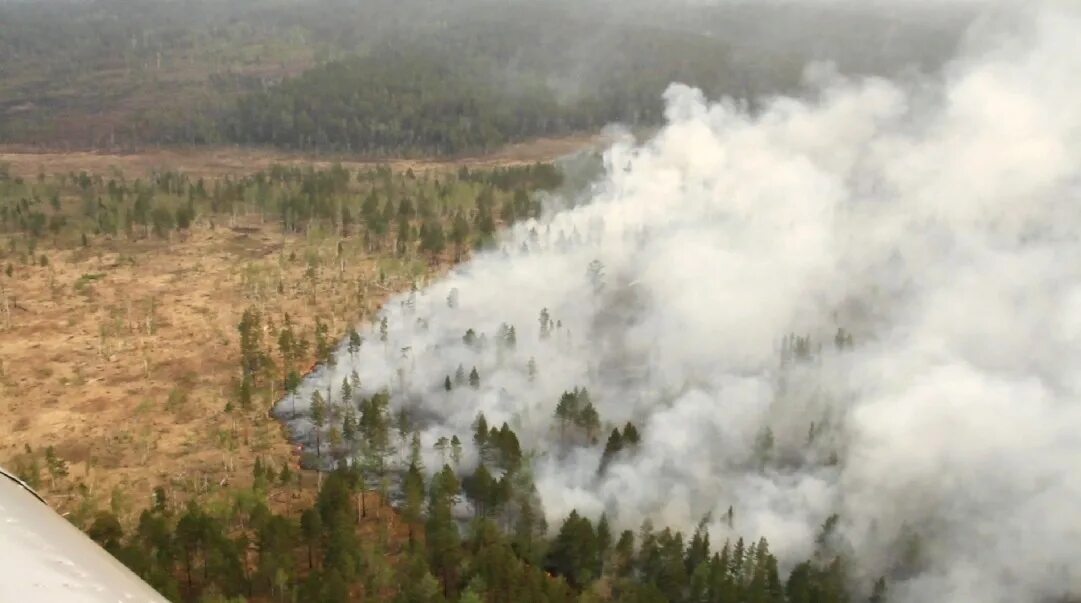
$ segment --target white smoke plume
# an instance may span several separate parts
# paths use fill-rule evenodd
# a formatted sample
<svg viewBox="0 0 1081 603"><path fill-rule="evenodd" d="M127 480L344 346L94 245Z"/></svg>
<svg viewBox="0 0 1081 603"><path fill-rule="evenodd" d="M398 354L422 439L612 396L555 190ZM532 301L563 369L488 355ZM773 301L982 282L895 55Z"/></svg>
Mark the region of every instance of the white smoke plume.
<svg viewBox="0 0 1081 603"><path fill-rule="evenodd" d="M396 406L409 406L423 422L426 450L441 434L467 437L477 412L517 430L525 449L535 452L532 469L547 515L557 521L572 509L634 529L642 519L687 530L709 514L712 539L765 536L784 563L808 558L823 520L838 513L837 546L849 551L858 581L892 574L892 601L1042 601L1081 591L1081 172L1081 25L1077 13L1060 10L1030 13L1031 21L952 62L939 77L900 84L879 79L845 80L819 69L814 99L776 98L752 116L731 102L709 103L698 91L675 84L666 93L668 125L644 145L621 141L605 153L606 172L586 203L510 229L496 251L481 253L442 280L387 305L388 342L371 326L355 360L343 351L335 368L316 373L305 387L337 383L355 367L368 393L387 387ZM553 411L562 391L586 386L605 426L596 445L562 446ZM597 473L607 431L627 421L637 424L643 444ZM442 388L460 365L479 370L481 387ZM515 326L516 347L507 351L496 342L502 323ZM538 316L545 307L559 327L543 339ZM462 343L468 328L488 340L482 349ZM809 346L794 353L790 334L810 337ZM834 345L838 327L851 334L852 345ZM774 445L762 445L768 427Z"/></svg>

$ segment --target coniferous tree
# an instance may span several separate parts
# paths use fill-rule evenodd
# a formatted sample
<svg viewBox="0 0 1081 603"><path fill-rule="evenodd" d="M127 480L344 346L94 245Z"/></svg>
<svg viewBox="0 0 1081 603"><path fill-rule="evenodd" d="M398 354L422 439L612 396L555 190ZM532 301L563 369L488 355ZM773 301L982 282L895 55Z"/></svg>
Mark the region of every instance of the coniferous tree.
<svg viewBox="0 0 1081 603"><path fill-rule="evenodd" d="M495 492L497 486L496 482L485 465L481 463L472 474L463 481L463 489L467 497L473 505L475 517L485 517L491 510Z"/></svg>
<svg viewBox="0 0 1081 603"><path fill-rule="evenodd" d="M422 250L430 254L433 261L443 250L445 246L445 236L442 226L439 221L435 220L424 223L421 228L421 246Z"/></svg>
<svg viewBox="0 0 1081 603"><path fill-rule="evenodd" d="M593 444L596 440L596 433L600 426L600 420L599 415L593 406L591 402L587 402L581 409L576 419L575 423L582 428L585 432L587 439Z"/></svg>
<svg viewBox="0 0 1081 603"><path fill-rule="evenodd" d="M461 442L456 434L451 439L451 456L455 469L460 468L463 451Z"/></svg>
<svg viewBox="0 0 1081 603"><path fill-rule="evenodd" d="M356 354L359 352L362 344L362 339L355 327L351 327L349 331L347 349L351 357L355 359Z"/></svg>
<svg viewBox="0 0 1081 603"><path fill-rule="evenodd" d="M301 530L307 549L308 567L310 569L314 568L314 549L321 539L323 529L321 516L317 513L315 509L306 509L301 516Z"/></svg>
<svg viewBox="0 0 1081 603"><path fill-rule="evenodd" d="M316 456L321 459L321 442L322 430L327 418L327 405L319 391L315 390L312 394L310 402L310 415L314 428L314 432L316 439Z"/></svg>
<svg viewBox="0 0 1081 603"><path fill-rule="evenodd" d="M415 537L414 532L415 526L419 524L422 518L422 507L424 499L424 480L416 463L411 463L405 474L403 482L403 489L405 498L402 510L403 518L408 527L408 535L410 548L415 544Z"/></svg>
<svg viewBox="0 0 1081 603"><path fill-rule="evenodd" d="M561 396L555 410L555 417L559 423L561 444L565 445L566 441L568 426L573 423L579 412L578 405L577 389L573 392L564 392Z"/></svg>
<svg viewBox="0 0 1081 603"><path fill-rule="evenodd" d="M582 586L599 576L599 556L596 535L591 522L587 519L578 515L577 511L572 511L561 527L548 554L547 565L566 578L573 585Z"/></svg>
<svg viewBox="0 0 1081 603"><path fill-rule="evenodd" d="M459 532L453 516L453 506L456 502L460 487L457 477L449 466L444 465L443 469L433 477L429 490L428 519L426 526L426 540L433 572L441 581L443 597L451 596L456 578L461 557Z"/></svg>
<svg viewBox="0 0 1081 603"><path fill-rule="evenodd" d="M540 313L538 321L540 326L539 332L541 339L547 339L550 335L552 327L552 322L547 308L543 308Z"/></svg>
<svg viewBox="0 0 1081 603"><path fill-rule="evenodd" d="M479 412L474 420L473 425L474 432L473 439L474 445L477 447L478 455L483 459L485 455L485 449L487 448L489 433L489 429L488 424L483 412Z"/></svg>
<svg viewBox="0 0 1081 603"><path fill-rule="evenodd" d="M610 434L603 451L598 471L599 473L603 473L612 459L623 449L623 438L620 433L618 428L614 428Z"/></svg>
<svg viewBox="0 0 1081 603"><path fill-rule="evenodd" d="M454 217L450 236L455 248L455 261L460 261L467 241L470 233L470 224L461 211L457 211Z"/></svg>
<svg viewBox="0 0 1081 603"><path fill-rule="evenodd" d="M55 451L54 447L50 445L45 449L45 455L46 467L50 477L50 485L55 488L56 482L68 476L68 467L67 462L60 457Z"/></svg>

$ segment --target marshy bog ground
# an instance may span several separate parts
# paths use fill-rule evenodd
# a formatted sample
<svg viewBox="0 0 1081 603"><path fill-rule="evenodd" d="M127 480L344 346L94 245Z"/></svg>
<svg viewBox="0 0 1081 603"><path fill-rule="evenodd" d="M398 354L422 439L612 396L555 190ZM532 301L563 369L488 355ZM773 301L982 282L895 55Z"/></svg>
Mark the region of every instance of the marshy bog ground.
<svg viewBox="0 0 1081 603"><path fill-rule="evenodd" d="M332 336L341 337L350 325L378 308L389 295L446 266L398 259L386 251L369 252L359 240L299 236L282 234L276 219L244 215L231 218L216 216L166 240L152 238L96 237L91 246L53 245L44 237L36 251L46 262L12 263L4 294L7 310L0 318L0 424L6 436L0 446L0 461L9 465L29 449L39 451L51 445L68 464L71 478L54 487L47 478L41 488L61 511L110 503L133 512L146 506L155 486L168 483L179 492L199 492L250 481L255 457L278 465L297 462L297 453L268 411L276 399L257 399L248 411L225 410L235 396L239 358L237 325L245 308L256 306L272 321L263 325L265 340L275 339L275 321L288 314L295 325L309 326L318 317L328 322ZM372 167L374 162L227 148L195 150L158 150L134 154L43 152L8 147L0 155L11 176L32 179L41 174L91 173L107 177L146 178L163 169L209 179L246 175L276 164L325 168L338 163L352 170ZM399 160L381 163L399 171L495 167L546 161L597 144L597 138L584 136L514 145L492 155L448 161Z"/></svg>

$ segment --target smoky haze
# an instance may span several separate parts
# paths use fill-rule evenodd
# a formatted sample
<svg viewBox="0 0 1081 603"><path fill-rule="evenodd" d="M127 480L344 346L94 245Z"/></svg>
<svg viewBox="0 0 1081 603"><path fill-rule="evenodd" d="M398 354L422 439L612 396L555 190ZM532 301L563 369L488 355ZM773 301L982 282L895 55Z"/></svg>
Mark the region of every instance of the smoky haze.
<svg viewBox="0 0 1081 603"><path fill-rule="evenodd" d="M23 0L0 5L0 141L42 146L139 149L144 145L233 143L384 157L478 154L527 139L592 133L613 122L651 131L663 122L662 90L673 81L701 88L708 98L737 97L756 110L759 100L773 94L801 94L801 74L809 61L831 60L843 74L899 77L935 72L956 50L968 23L988 8L981 2L894 2L771 1L505 0ZM411 95L415 82L422 81L423 95Z"/></svg>
<svg viewBox="0 0 1081 603"><path fill-rule="evenodd" d="M644 520L689 530L705 518L714 541L764 536L784 563L812 556L822 523L834 513L840 518L826 545L849 554L864 585L880 575L892 577L892 601L1043 601L1081 592L1081 483L1075 472L1081 453L1081 257L1078 167L1081 163L1081 20L1075 10L1029 7L1023 25L982 24L938 76L846 79L822 64L808 69L808 98L770 97L750 114L743 105L675 83L665 91L665 125L645 143L623 138L604 153L604 174L592 186L587 203L572 207L554 198L544 219L513 226L498 243L446 276L386 305L387 341L376 326L365 326L360 354L339 353L336 366L313 373L294 401L302 411L312 388L339 382L355 368L367 394L383 389L423 421L422 440L427 451L441 435L467 437L478 411L496 426L506 420L533 454L532 472L548 518L555 522L573 509L633 530ZM599 443L563 436L552 414L562 392L585 386L603 422ZM643 443L597 471L606 433L630 420L638 426ZM479 371L480 387L442 385L460 366ZM499 343L503 324L515 326L514 346ZM486 343L467 346L462 337L470 328ZM547 309L552 333L543 338L540 316ZM429 451L428 469L440 463Z"/></svg>

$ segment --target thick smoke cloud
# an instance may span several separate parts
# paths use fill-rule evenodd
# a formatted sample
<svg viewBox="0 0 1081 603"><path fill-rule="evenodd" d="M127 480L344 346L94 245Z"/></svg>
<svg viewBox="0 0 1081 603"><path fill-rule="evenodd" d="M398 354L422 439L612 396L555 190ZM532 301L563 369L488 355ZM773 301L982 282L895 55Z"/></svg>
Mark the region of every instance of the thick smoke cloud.
<svg viewBox="0 0 1081 603"><path fill-rule="evenodd" d="M878 79L846 81L819 69L812 101L777 97L751 116L733 102L710 103L693 89L674 84L666 93L668 124L648 143L620 142L605 153L606 175L596 183L589 202L515 227L501 238L499 251L481 253L447 277L387 305L387 342L371 326L355 360L343 351L335 368L313 374L305 388L337 383L355 367L367 393L387 387L396 406L409 406L423 422L426 450L441 434L467 436L478 411L496 425L506 420L535 455L531 466L547 515L554 521L573 509L595 518L604 512L620 527L635 528L643 519L688 530L706 516L714 541L764 536L786 564L811 556L820 524L835 512L840 518L830 546L850 553L859 581L892 575L892 599L900 601L1039 601L1081 591L1081 480L1076 477L1081 448L1081 211L1078 175L1081 158L1081 21L1075 13L1044 11L1028 24L951 63L939 79L901 85ZM552 413L562 391L586 386L605 426L598 445L563 445ZM628 420L639 426L643 444L597 473L605 435ZM459 365L480 374L480 388L442 386ZM514 350L496 342L503 323L516 327ZM545 340L537 317L545 307L558 325ZM485 345L471 347L462 342L468 328L484 335ZM834 344L839 327L852 335L851 346ZM805 348L788 336L810 337Z"/></svg>

